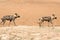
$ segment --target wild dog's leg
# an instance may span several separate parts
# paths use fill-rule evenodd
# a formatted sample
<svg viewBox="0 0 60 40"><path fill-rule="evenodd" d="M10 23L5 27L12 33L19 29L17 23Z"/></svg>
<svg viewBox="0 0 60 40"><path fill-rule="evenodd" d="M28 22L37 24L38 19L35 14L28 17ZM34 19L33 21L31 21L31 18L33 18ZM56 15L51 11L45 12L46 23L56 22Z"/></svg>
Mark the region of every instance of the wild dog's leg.
<svg viewBox="0 0 60 40"><path fill-rule="evenodd" d="M53 24L51 20L50 22L52 25L53 28Z"/></svg>
<svg viewBox="0 0 60 40"><path fill-rule="evenodd" d="M12 20L10 20L9 25L10 26Z"/></svg>
<svg viewBox="0 0 60 40"><path fill-rule="evenodd" d="M1 21L3 22L3 27L6 21Z"/></svg>
<svg viewBox="0 0 60 40"><path fill-rule="evenodd" d="M49 22L48 20L48 28L49 26L50 20Z"/></svg>
<svg viewBox="0 0 60 40"><path fill-rule="evenodd" d="M49 26L49 21L48 23L48 28Z"/></svg>
<svg viewBox="0 0 60 40"><path fill-rule="evenodd" d="M12 22L9 22L9 27L11 23Z"/></svg>
<svg viewBox="0 0 60 40"><path fill-rule="evenodd" d="M42 26L40 25L44 22L42 21L40 22L39 23L40 28Z"/></svg>
<svg viewBox="0 0 60 40"><path fill-rule="evenodd" d="M16 27L16 24L14 20L13 21L13 22Z"/></svg>
<svg viewBox="0 0 60 40"><path fill-rule="evenodd" d="M0 23L1 24L3 20L1 18Z"/></svg>
<svg viewBox="0 0 60 40"><path fill-rule="evenodd" d="M54 29L54 27L52 21L50 22L52 25L52 29Z"/></svg>
<svg viewBox="0 0 60 40"><path fill-rule="evenodd" d="M0 25L2 22L1 20Z"/></svg>

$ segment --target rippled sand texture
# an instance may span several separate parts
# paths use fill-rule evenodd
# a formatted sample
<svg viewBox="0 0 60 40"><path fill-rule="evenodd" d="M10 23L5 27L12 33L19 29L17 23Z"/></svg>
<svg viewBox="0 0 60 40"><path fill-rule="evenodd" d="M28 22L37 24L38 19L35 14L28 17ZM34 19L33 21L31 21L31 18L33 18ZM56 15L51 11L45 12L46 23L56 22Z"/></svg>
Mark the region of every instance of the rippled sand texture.
<svg viewBox="0 0 60 40"><path fill-rule="evenodd" d="M11 26L13 27L0 27L0 40L60 40L60 27L56 27L52 28L53 27L45 27L33 26L14 26L16 27Z"/></svg>

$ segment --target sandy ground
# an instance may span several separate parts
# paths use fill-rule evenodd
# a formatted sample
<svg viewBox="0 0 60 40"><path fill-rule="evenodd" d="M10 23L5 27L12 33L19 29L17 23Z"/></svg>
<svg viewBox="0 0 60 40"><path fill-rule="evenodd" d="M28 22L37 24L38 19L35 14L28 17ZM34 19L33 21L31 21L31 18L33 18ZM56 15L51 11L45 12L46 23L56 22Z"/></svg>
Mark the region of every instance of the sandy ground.
<svg viewBox="0 0 60 40"><path fill-rule="evenodd" d="M60 25L60 10L59 12L60 8L60 1L58 0L0 0L0 18L5 15L14 15L14 13L18 13L21 17L22 18L18 18L16 21L16 24L19 25L31 25L29 26L34 25L39 25L37 23L39 18L41 18L43 16L50 16L54 13L57 17L57 18L58 19L53 21L54 25ZM7 21L5 25L8 25L8 23ZM47 24L47 22L44 23ZM13 23L10 24L13 25ZM18 22L18 20L19 20L19 21ZM59 22L58 23L58 21L59 21Z"/></svg>
<svg viewBox="0 0 60 40"><path fill-rule="evenodd" d="M16 19L16 21L15 21L17 25L20 25L20 26L13 26L14 25L12 21L9 28L9 21L6 22L5 25L4 25L5 27L2 27L2 24L0 24L0 40L60 40L60 27L59 26L60 26L60 0L0 0L0 18L2 18L3 16L5 16L5 15L14 15L14 13L18 13L21 17L17 19ZM52 27L46 27L46 25L48 25L48 23L46 22L43 25L44 25L44 27L42 26L41 28L38 27L38 23L37 22L38 22L38 19L41 18L42 16L51 16L54 13L57 16L57 20L55 20L53 21L54 29ZM23 25L22 27L21 25ZM26 25L28 25L27 27ZM1 19L0 22L1 22ZM51 25L51 24L50 24ZM7 26L7 27L6 26ZM56 27L55 27L56 26Z"/></svg>
<svg viewBox="0 0 60 40"><path fill-rule="evenodd" d="M0 27L0 40L60 40L60 27L53 27L55 28L44 26L46 27L33 26L13 26L9 27Z"/></svg>

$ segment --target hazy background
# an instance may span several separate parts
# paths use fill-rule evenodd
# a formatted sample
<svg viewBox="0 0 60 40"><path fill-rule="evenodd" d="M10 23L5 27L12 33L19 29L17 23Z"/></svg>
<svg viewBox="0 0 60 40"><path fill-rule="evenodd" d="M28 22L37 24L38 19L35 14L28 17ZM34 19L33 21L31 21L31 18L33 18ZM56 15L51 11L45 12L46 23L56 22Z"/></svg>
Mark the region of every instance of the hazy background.
<svg viewBox="0 0 60 40"><path fill-rule="evenodd" d="M54 13L58 18L58 19L53 21L53 24L56 25L60 25L60 0L0 0L0 18L5 15L11 15L9 14L14 15L15 12L19 14L21 17L22 18L17 19L16 22L17 25L39 25L37 23L39 18L43 16L50 16ZM8 25L8 23L7 21L5 25ZM46 21L44 25L47 24L48 24ZM13 23L10 24L13 25Z"/></svg>

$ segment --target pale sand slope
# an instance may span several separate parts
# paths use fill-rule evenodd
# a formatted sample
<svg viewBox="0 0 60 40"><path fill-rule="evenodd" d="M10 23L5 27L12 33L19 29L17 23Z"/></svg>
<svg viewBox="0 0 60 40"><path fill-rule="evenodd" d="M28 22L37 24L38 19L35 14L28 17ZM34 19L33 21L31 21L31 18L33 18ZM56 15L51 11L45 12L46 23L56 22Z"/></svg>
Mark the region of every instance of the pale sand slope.
<svg viewBox="0 0 60 40"><path fill-rule="evenodd" d="M60 27L54 27L54 29L51 28L53 27L45 27L47 26L39 28L38 26L12 26L10 27L0 27L0 40L60 40Z"/></svg>
<svg viewBox="0 0 60 40"><path fill-rule="evenodd" d="M0 18L5 15L14 15L15 12L19 14L21 17L20 18L16 20L16 24L19 25L39 25L37 23L39 18L41 18L43 16L50 16L54 13L57 17L57 18L58 19L53 21L54 25L60 25L60 0L0 0ZM6 23L7 25L9 24L7 23ZM45 24L47 24L46 22ZM19 20L19 21L18 22L18 20Z"/></svg>

